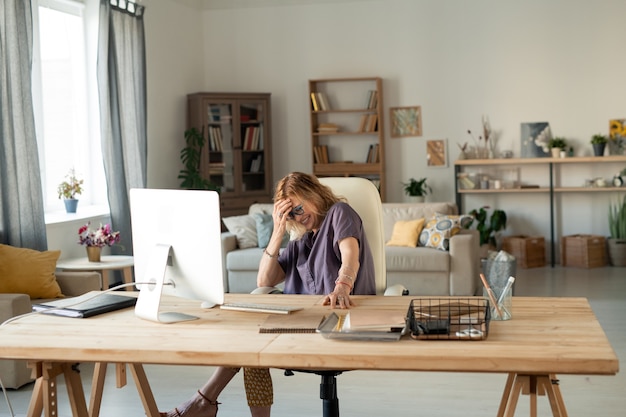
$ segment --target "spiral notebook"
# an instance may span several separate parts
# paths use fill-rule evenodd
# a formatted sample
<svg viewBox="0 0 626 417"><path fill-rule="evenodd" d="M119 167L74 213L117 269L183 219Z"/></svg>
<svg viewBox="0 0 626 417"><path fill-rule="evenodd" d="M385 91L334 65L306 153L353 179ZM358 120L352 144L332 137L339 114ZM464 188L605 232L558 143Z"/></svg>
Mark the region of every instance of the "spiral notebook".
<svg viewBox="0 0 626 417"><path fill-rule="evenodd" d="M325 318L324 314L320 312L301 311L297 311L287 315L269 315L259 329L259 333L314 333Z"/></svg>

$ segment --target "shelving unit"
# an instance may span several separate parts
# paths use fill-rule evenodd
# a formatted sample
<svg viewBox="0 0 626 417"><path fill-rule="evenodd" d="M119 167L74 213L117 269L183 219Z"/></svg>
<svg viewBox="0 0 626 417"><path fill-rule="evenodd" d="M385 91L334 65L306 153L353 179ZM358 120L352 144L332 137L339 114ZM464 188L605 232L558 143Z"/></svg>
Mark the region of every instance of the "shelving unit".
<svg viewBox="0 0 626 417"><path fill-rule="evenodd" d="M309 95L311 126L311 137L313 164L313 173L318 176L356 176L368 178L376 184L381 194L381 200L385 200L384 128L382 79L377 77L355 78L309 80Z"/></svg>
<svg viewBox="0 0 626 417"><path fill-rule="evenodd" d="M621 155L615 156L590 157L546 158L483 159L456 160L454 166L456 189L455 197L459 211L463 212L463 196L471 194L488 194L493 193L504 194L545 193L549 198L550 220L550 236L551 266L555 265L556 256L555 251L555 195L561 193L587 193L591 194L617 192L626 192L626 187L607 186L603 187L591 186L573 186L564 184L565 180L560 174L562 167L577 164L606 164L611 163L616 165L615 172L619 172L624 167L617 164L621 163L626 164L626 156ZM485 189L481 188L467 189L461 188L458 179L460 174L466 169L473 167L488 167L506 166L517 167L532 166L538 169L545 169L548 177L548 183L537 188L502 188L498 189L492 188Z"/></svg>
<svg viewBox="0 0 626 417"><path fill-rule="evenodd" d="M201 164L201 175L221 187L220 198L222 217L245 214L252 203L271 203L272 178L271 143L271 102L269 93L196 93L188 95L187 106L187 128L195 127L203 133L207 144L203 149Z"/></svg>

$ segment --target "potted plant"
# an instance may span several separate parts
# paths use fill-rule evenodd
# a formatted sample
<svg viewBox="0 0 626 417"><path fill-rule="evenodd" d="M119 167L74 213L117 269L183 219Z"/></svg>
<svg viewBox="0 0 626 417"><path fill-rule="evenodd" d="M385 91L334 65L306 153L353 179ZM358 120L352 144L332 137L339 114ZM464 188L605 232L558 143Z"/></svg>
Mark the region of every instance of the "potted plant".
<svg viewBox="0 0 626 417"><path fill-rule="evenodd" d="M82 187L84 180L77 178L73 167L65 177L65 180L58 185L57 190L59 199L63 199L67 213L75 213L77 209L78 200L76 196L81 194L83 190Z"/></svg>
<svg viewBox="0 0 626 417"><path fill-rule="evenodd" d="M560 156L560 152L565 150L567 146L566 139L562 137L555 137L549 140L549 146L551 149L552 156L553 158L557 158Z"/></svg>
<svg viewBox="0 0 626 417"><path fill-rule="evenodd" d="M497 232L506 228L507 218L506 214L503 210L497 209L494 210L488 218L489 206L483 206L477 210L473 209L469 213L476 221L476 230L478 230L480 238L480 245L487 250L491 249L495 250L497 246L496 236ZM468 228L474 226L474 220L468 226Z"/></svg>
<svg viewBox="0 0 626 417"><path fill-rule="evenodd" d="M422 178L418 180L411 178L408 183L401 183L404 187L405 194L410 197L414 201L419 201L423 202L425 197L428 193L432 191L431 187L427 184L427 178Z"/></svg>
<svg viewBox="0 0 626 417"><path fill-rule="evenodd" d="M624 195L621 202L617 201L611 204L609 207L608 219L609 223L610 236L607 241L610 263L614 266L626 266L626 195Z"/></svg>
<svg viewBox="0 0 626 417"><path fill-rule="evenodd" d="M605 148L607 141L608 141L607 136L600 134L596 134L592 136L590 143L592 144L595 156L603 156Z"/></svg>
<svg viewBox="0 0 626 417"><path fill-rule="evenodd" d="M192 128L184 132L185 140L187 146L180 151L180 156L185 168L179 171L178 179L182 180L180 186L186 189L207 190L220 191L220 187L213 183L209 180L201 176L200 169L202 150L205 144L204 131L200 132L196 128Z"/></svg>

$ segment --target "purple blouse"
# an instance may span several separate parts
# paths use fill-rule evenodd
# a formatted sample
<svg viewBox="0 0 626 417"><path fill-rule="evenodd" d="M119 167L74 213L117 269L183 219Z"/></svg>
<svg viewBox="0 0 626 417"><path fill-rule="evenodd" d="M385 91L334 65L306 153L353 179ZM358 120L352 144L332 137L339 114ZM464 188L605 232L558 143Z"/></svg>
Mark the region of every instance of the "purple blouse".
<svg viewBox="0 0 626 417"><path fill-rule="evenodd" d="M317 233L308 232L299 240L290 241L287 247L278 257L278 261L286 275L284 293L289 294L308 294L327 295L333 291L341 264L341 254L339 248L339 241L348 237L353 237L357 239L359 246L359 259L360 267L352 294L375 294L375 278L372 254L359 215L347 204L339 201L330 208Z"/></svg>

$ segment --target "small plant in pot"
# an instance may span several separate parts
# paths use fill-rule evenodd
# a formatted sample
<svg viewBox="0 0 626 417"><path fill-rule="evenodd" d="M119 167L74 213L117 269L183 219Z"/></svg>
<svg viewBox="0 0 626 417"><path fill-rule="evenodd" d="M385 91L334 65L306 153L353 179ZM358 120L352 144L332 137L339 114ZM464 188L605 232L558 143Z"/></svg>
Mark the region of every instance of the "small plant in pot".
<svg viewBox="0 0 626 417"><path fill-rule="evenodd" d="M555 137L549 140L549 146L551 149L552 157L556 158L560 156L560 152L565 150L567 147L567 143L565 138L561 137Z"/></svg>
<svg viewBox="0 0 626 417"><path fill-rule="evenodd" d="M600 134L597 134L593 135L590 142L592 145L594 151L594 155L597 156L603 156L606 145L608 140L607 136Z"/></svg>
<svg viewBox="0 0 626 417"><path fill-rule="evenodd" d="M609 258L611 265L616 266L626 266L626 195L624 195L620 203L619 200L613 203L609 206L609 211L608 216L610 236L607 242L608 246Z"/></svg>
<svg viewBox="0 0 626 417"><path fill-rule="evenodd" d="M63 199L67 213L75 213L77 209L78 200L76 196L81 194L83 190L82 187L84 180L78 179L74 170L73 167L65 177L65 180L58 185L57 190L59 199Z"/></svg>
<svg viewBox="0 0 626 417"><path fill-rule="evenodd" d="M410 178L408 183L401 183L404 187L404 191L407 196L411 197L412 200L419 201L424 201L424 197L430 192L432 192L431 187L427 183L427 178L422 178L418 180Z"/></svg>

